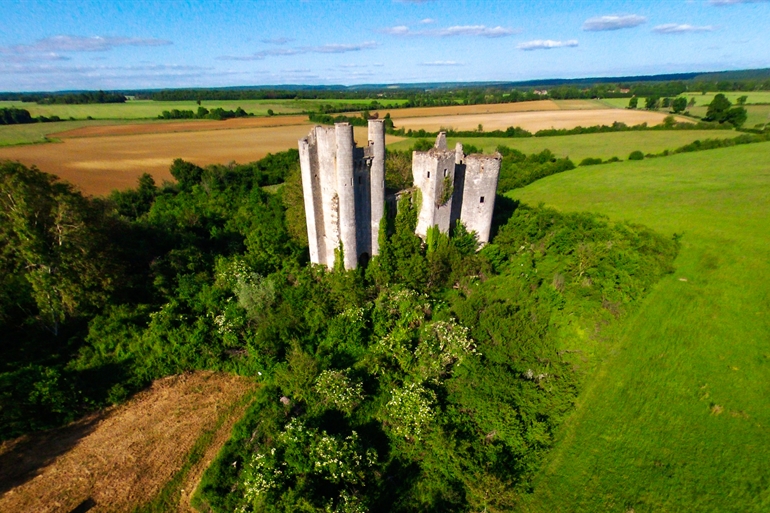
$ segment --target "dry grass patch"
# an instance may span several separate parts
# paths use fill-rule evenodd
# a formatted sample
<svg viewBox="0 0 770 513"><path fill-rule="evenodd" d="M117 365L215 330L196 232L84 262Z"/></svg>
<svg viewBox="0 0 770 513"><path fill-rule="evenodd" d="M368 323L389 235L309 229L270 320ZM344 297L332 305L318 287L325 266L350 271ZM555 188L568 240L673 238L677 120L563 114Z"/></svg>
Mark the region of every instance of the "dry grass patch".
<svg viewBox="0 0 770 513"><path fill-rule="evenodd" d="M0 498L0 511L68 512L83 504L92 504L91 512L130 511L151 500L183 465L191 449L204 431L219 427L202 460L187 474L179 510L189 510L189 498L203 470L213 458L227 438L233 423L243 410L231 407L255 386L246 378L207 372L198 372L159 380L127 403L102 414L94 415L62 429L9 441L0 446L0 490L7 490ZM233 418L219 423L221 415L229 413Z"/></svg>

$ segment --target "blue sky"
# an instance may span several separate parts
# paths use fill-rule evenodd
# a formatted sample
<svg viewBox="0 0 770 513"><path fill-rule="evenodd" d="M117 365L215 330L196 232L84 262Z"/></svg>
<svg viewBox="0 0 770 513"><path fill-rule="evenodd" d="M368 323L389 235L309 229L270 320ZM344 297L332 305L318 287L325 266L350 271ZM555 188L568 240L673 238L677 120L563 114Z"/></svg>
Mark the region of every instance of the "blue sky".
<svg viewBox="0 0 770 513"><path fill-rule="evenodd" d="M531 0L499 1L410 0L348 1L309 0L185 1L0 0L0 91L155 88L279 84L342 84L506 80L628 75L770 67L770 0L561 1Z"/></svg>

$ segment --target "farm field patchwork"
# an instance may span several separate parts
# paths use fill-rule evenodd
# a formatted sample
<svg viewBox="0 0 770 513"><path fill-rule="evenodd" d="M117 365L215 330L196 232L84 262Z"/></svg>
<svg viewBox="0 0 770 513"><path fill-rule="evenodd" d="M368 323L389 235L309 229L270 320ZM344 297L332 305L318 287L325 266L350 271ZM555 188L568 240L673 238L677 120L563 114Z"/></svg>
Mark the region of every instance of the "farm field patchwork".
<svg viewBox="0 0 770 513"><path fill-rule="evenodd" d="M0 510L48 512L68 511L131 511L151 501L174 476L181 487L169 495L175 511L191 511L190 498L202 473L228 438L233 425L245 408L242 399L255 386L248 379L209 372L199 372L161 379L126 403L103 414L95 414L64 428L5 442L0 445L0 492Z"/></svg>
<svg viewBox="0 0 770 513"><path fill-rule="evenodd" d="M172 179L168 169L175 158L182 158L200 165L234 162L244 163L257 160L269 154L297 147L297 140L307 135L310 125L305 119L304 124L275 127L261 127L196 131L65 138L60 143L52 144L15 146L0 148L0 160L17 160L27 165L34 165L43 171L55 174L65 180L74 184L86 194L103 195L117 189L124 189L136 186L138 177L148 172L159 182ZM355 127L356 140L363 145L367 139L366 127ZM401 140L388 135L388 142ZM140 129L145 125L131 125Z"/></svg>
<svg viewBox="0 0 770 513"><path fill-rule="evenodd" d="M448 138L448 144L452 147L457 141L481 148L486 152L493 152L498 145L502 145L519 150L526 154L536 153L548 149L560 157L569 157L577 163L587 157L607 159L616 156L624 161L632 151L639 150L645 153L659 153L667 149L674 149L699 139L716 138L733 138L740 134L730 130L682 130L678 131L649 131L615 132L600 134L588 134L564 136L520 138ZM408 149L413 145L415 140L410 138L390 145L391 149Z"/></svg>
<svg viewBox="0 0 770 513"><path fill-rule="evenodd" d="M770 224L766 221L770 206L770 142L641 161L582 168L545 178L523 189L510 192L506 195L530 204L544 203L564 211L592 211L606 214L611 219L637 221L668 235L680 234L682 245L675 272L658 283L636 312L622 323L616 340L607 343L605 358L594 375L588 377L575 411L562 428L557 443L521 509L530 512L580 511L643 512L672 511L720 511L761 512L770 510L770 431Z"/></svg>
<svg viewBox="0 0 770 513"><path fill-rule="evenodd" d="M165 110L179 109L197 111L198 107L197 101L170 101L132 100L124 103L104 104L58 104L50 105L13 101L0 101L0 108L15 107L28 110L32 116L58 116L65 120L71 117L77 119L84 119L90 116L95 119L155 119ZM210 110L217 108L233 111L239 107L258 116L267 116L269 108L277 114L294 114L317 109L322 105L353 104L369 104L372 100L359 100L355 99L345 100L328 99L316 100L230 100L202 101L200 105ZM382 104L403 104L405 99L383 99Z"/></svg>
<svg viewBox="0 0 770 513"><path fill-rule="evenodd" d="M503 130L511 126L517 126L533 132L540 130L554 128L572 128L579 126L610 125L614 122L622 122L631 125L646 123L653 125L662 123L666 115L661 113L639 110L605 109L588 110L564 110L529 112L506 112L475 114L415 117L405 118L393 116L396 128L403 128L416 130L423 129L430 131L437 131L443 128L452 128L458 130L474 130L481 124L485 130ZM679 121L693 121L687 118L680 118Z"/></svg>

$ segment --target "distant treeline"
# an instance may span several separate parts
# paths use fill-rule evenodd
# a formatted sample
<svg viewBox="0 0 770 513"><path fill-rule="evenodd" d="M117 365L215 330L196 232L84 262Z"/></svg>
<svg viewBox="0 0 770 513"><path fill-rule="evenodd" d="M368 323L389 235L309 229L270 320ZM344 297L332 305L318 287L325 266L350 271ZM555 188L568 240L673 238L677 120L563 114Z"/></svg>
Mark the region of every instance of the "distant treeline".
<svg viewBox="0 0 770 513"><path fill-rule="evenodd" d="M290 90L254 89L232 90L208 89L175 89L173 90L164 90L145 94L137 93L138 97L159 101L191 101L204 100L208 101L219 100L235 101L240 100L280 100L343 99L365 99L378 96L370 90L355 91L339 90ZM382 95L396 98L402 97L403 93L395 94L391 93Z"/></svg>
<svg viewBox="0 0 770 513"><path fill-rule="evenodd" d="M165 110L157 117L160 119L207 119L220 120L253 116L253 113L248 113L239 106L236 110L226 110L222 108L217 108L209 110L201 106L197 111L172 109L171 111Z"/></svg>
<svg viewBox="0 0 770 513"><path fill-rule="evenodd" d="M20 109L12 107L10 108L0 108L0 125L26 124L42 122L62 121L58 116L49 116L51 117L40 116L36 118L31 116L29 112L25 109Z"/></svg>
<svg viewBox="0 0 770 513"><path fill-rule="evenodd" d="M100 90L95 92L69 93L6 93L0 94L0 101L18 101L42 104L86 104L109 103L124 103L127 99L122 93L110 92L105 92Z"/></svg>

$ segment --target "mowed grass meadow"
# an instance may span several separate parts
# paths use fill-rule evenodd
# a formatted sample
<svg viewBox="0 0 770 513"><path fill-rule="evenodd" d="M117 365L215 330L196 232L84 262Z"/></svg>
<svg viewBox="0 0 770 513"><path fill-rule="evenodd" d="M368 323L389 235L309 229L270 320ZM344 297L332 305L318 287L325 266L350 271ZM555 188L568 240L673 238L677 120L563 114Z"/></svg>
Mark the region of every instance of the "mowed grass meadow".
<svg viewBox="0 0 770 513"><path fill-rule="evenodd" d="M124 103L102 104L44 105L15 101L0 101L0 108L14 107L28 110L32 116L58 116L63 119L86 119L90 116L94 119L155 119L165 110L171 111L172 109L197 111L198 107L197 101L171 101L131 100ZM258 116L268 116L268 110L273 110L275 114L294 114L317 109L322 105L355 104L369 104L373 100L359 100L355 99L345 100L330 99L312 100L260 100L202 101L200 105L210 110L217 108L233 111L239 107ZM386 99L381 101L384 104L399 105L407 101L403 99Z"/></svg>
<svg viewBox="0 0 770 513"><path fill-rule="evenodd" d="M770 142L751 145L577 169L545 178L523 189L511 191L506 195L529 204L543 203L563 211L591 211L606 214L611 220L628 220L649 226L664 234L681 236L681 251L675 263L676 271L657 284L638 310L629 315L604 342L603 359L589 377L574 412L563 425L557 443L533 484L534 494L526 497L521 509L530 513L568 511L601 512L770 512L770 221Z"/></svg>
<svg viewBox="0 0 770 513"><path fill-rule="evenodd" d="M520 138L496 138L492 137L466 138L447 138L448 144L452 147L458 142L473 145L487 152L493 152L498 145L502 145L519 150L526 154L536 153L548 149L560 157L569 157L577 164L583 159L588 157L606 159L616 156L624 161L632 151L640 150L644 153L659 153L667 149L671 150L698 140L710 138L732 138L741 134L731 130L695 130L665 131L638 131L562 136ZM414 144L414 139L406 139L388 146L389 149L406 150Z"/></svg>

